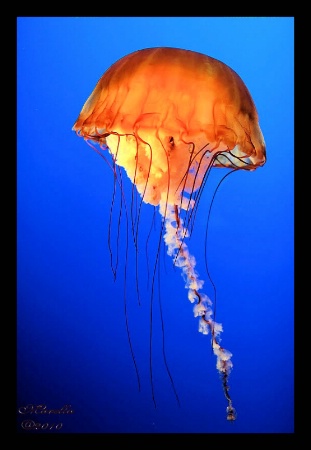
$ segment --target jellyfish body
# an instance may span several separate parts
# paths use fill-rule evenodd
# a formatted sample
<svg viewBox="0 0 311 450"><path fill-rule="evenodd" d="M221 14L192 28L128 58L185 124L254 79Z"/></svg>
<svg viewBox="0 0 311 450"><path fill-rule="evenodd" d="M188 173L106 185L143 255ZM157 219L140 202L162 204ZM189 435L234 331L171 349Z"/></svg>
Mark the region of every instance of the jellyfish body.
<svg viewBox="0 0 311 450"><path fill-rule="evenodd" d="M220 61L200 53L176 48L161 47L140 50L121 58L104 73L84 105L73 129L88 142L97 142L102 149L108 149L114 165L122 166L140 195L142 202L157 206L162 217L161 235L167 246L168 253L173 259L175 265L180 267L185 280L189 300L194 304L194 315L200 317L199 331L211 335L213 351L217 358L217 368L222 376L223 388L228 401L227 420L235 420L235 413L229 393L228 378L232 366L231 353L220 346L218 337L223 328L213 320L212 301L201 291L203 283L195 269L195 257L191 255L184 239L189 236L189 223L204 185L205 179L211 167L252 170L263 165L266 159L265 142L259 125L256 107L248 90L241 78L229 67Z"/></svg>

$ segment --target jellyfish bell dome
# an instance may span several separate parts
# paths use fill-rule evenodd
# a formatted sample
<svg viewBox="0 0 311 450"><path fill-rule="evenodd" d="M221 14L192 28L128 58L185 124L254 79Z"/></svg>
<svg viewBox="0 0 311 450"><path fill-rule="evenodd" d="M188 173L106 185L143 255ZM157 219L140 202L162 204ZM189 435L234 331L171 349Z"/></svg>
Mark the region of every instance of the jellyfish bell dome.
<svg viewBox="0 0 311 450"><path fill-rule="evenodd" d="M255 105L249 92L241 78L227 65L216 59L194 51L165 47L138 50L118 60L102 76L84 106L73 128L84 139L98 142L103 145L107 145L117 164L123 167L146 203L157 205L162 201L174 204L179 201L184 192L194 192L200 187L205 173L210 166L236 168L254 170L266 162L265 142L258 121L258 116Z"/></svg>

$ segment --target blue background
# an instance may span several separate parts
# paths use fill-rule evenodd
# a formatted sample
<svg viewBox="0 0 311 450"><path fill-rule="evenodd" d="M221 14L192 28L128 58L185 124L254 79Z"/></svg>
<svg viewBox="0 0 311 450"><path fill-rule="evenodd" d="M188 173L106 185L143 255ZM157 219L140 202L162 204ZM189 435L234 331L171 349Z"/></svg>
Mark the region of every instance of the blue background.
<svg viewBox="0 0 311 450"><path fill-rule="evenodd" d="M113 18L36 18L22 17L17 19L17 406L44 404L51 410L70 404L75 413L68 415L17 414L17 430L22 433L45 433L49 430L24 431L21 420L30 419L40 423L63 423L59 433L294 433L294 382L293 169L294 165L293 126L293 76L294 18ZM181 405L177 404L163 358L157 283L154 305L153 340L154 387L157 407L152 402L149 371L150 293L148 289L144 239L149 231L153 210L150 205L143 205L141 228L141 254L138 270L142 304L138 306L135 285L135 250L131 242L126 260L123 226L119 241L111 239L120 259L117 281L113 281L107 237L114 178L105 161L71 130L84 103L106 69L119 58L138 49L157 46L178 47L205 53L226 63L240 75L249 89L257 107L267 148L267 165L251 173L240 171L226 178L216 196L209 224L207 247L209 269L217 289L217 321L223 324L222 345L233 353L230 394L239 417L233 424L226 420L226 402L208 338L200 333L178 268L174 269L163 247L160 256L160 286L165 332L165 353ZM204 259L204 239L209 201L223 172L214 168L215 175L206 186L188 248L196 258L198 273L206 281L203 291L213 298L212 286L207 282ZM128 343L124 313L124 263L127 267L127 314L132 342L141 382L140 393ZM159 220L151 233L148 249L151 259L158 245ZM124 175L124 190L130 195L132 185Z"/></svg>

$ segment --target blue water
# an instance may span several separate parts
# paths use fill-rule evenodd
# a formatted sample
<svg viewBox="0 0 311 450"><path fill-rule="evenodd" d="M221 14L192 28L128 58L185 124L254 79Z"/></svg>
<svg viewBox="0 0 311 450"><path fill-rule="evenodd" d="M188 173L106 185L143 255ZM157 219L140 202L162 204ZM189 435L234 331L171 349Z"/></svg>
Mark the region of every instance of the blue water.
<svg viewBox="0 0 311 450"><path fill-rule="evenodd" d="M293 325L294 321L293 232L293 40L294 18L36 18L22 17L17 19L17 311L17 427L18 433L294 433L294 376ZM114 256L120 255L116 282L111 271L108 232L114 176L105 161L71 130L84 103L106 69L118 59L135 50L156 46L179 47L204 53L225 62L239 74L249 88L257 107L267 147L267 164L254 172L239 171L226 178L216 195L210 219L207 246L208 267L217 290L217 321L223 324L222 345L233 353L233 368L230 378L230 393L238 418L233 424L226 420L226 402L208 337L200 334L179 269L174 269L162 246L160 252L160 284L155 286L153 328L153 381L156 409L152 400L149 362L150 310L150 287L143 240L140 246L138 269L141 303L139 307L135 283L135 248L130 240L127 257L124 226L120 232L120 239L112 238ZM209 202L220 177L219 170L205 187L188 247L197 260L197 270L206 281L203 291L212 298L214 292L205 272L204 240ZM153 210L150 205L143 205L141 220L142 238L150 232ZM128 326L141 384L140 392L129 345L124 312L124 289L125 283ZM160 225L159 219L152 229L147 249L152 259L157 247ZM159 298L162 306L166 358L179 401L179 406L165 365ZM124 175L124 191L131 196L131 185ZM57 410L50 414L38 414L40 410Z"/></svg>

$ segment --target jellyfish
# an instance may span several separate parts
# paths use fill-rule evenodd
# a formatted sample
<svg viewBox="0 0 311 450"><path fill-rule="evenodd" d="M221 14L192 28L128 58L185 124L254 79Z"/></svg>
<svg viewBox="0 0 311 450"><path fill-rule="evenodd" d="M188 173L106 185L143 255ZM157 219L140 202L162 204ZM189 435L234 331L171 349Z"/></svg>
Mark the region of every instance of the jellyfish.
<svg viewBox="0 0 311 450"><path fill-rule="evenodd" d="M73 127L78 136L82 137L92 146L110 155L110 166L117 181L122 189L120 170L124 170L136 189L141 203L153 205L161 216L161 225L160 235L175 266L180 268L188 294L188 299L193 305L194 316L198 318L200 332L210 336L212 349L216 359L216 367L219 372L225 397L227 401L227 420L232 421L236 419L236 412L229 391L229 376L233 366L231 352L220 345L220 335L223 330L222 325L215 321L213 303L208 295L202 291L204 281L197 272L195 256L191 254L187 242L200 198L208 175L212 168L222 168L253 171L264 164L266 160L265 141L259 125L258 114L253 100L245 84L236 72L219 60L198 52L178 48L158 47L139 50L125 56L114 63L102 76L84 105ZM137 240L137 235L133 230L133 238ZM136 227L132 219L132 230Z"/></svg>

